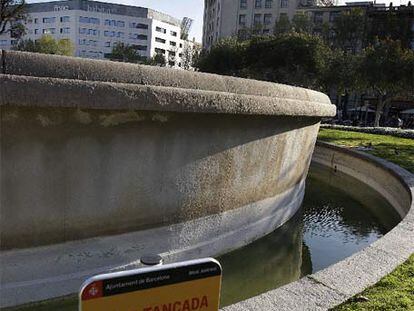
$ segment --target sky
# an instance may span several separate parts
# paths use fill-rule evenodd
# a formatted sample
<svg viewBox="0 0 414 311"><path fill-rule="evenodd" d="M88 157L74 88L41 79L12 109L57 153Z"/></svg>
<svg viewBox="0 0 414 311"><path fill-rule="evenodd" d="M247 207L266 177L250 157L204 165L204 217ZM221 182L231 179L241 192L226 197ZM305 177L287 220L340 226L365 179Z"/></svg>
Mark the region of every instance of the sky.
<svg viewBox="0 0 414 311"><path fill-rule="evenodd" d="M101 0L99 1L147 7L168 14L177 18L189 17L194 20L191 32L189 38L195 37L196 41L201 42L202 38L203 16L203 12L204 0ZM393 0L393 5L397 6L401 4L407 4L409 0ZM49 0L29 0L28 3L51 1ZM390 1L382 0L377 0L377 3L385 3L389 6ZM343 4L346 2L355 2L352 0L339 0L339 4ZM357 0L362 1L364 0Z"/></svg>

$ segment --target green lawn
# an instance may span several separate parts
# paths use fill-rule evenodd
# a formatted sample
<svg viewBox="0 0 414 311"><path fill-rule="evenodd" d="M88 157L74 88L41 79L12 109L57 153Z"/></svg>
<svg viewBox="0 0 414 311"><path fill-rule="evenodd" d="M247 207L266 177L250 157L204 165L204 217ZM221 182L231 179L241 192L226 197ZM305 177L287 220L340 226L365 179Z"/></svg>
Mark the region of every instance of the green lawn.
<svg viewBox="0 0 414 311"><path fill-rule="evenodd" d="M409 260L395 270L389 275L385 277L378 283L340 306L333 309L335 311L366 310L366 311L389 310L414 310L414 255L412 255ZM393 162L414 173L414 140L382 135L369 134L328 129L321 129L319 136L320 140L348 147L366 147L366 152Z"/></svg>
<svg viewBox="0 0 414 311"><path fill-rule="evenodd" d="M369 134L356 132L344 131L329 129L325 129L321 128L319 136L320 140L344 146L353 147L365 147L367 148L366 152L394 163L414 173L414 139L401 138L397 137L383 135Z"/></svg>
<svg viewBox="0 0 414 311"><path fill-rule="evenodd" d="M359 310L374 311L378 310L385 311L414 310L414 255L412 255L409 260L395 270L389 275L385 277L378 283L372 287L369 288L359 295L350 299L345 303L333 309L335 311L344 311Z"/></svg>

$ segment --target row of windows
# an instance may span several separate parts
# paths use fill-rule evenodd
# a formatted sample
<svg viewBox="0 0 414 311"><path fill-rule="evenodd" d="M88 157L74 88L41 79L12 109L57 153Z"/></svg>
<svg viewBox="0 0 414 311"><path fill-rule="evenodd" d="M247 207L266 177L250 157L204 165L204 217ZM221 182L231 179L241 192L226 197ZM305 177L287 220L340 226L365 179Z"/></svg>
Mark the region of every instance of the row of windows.
<svg viewBox="0 0 414 311"><path fill-rule="evenodd" d="M79 22L84 23L96 24L100 24L100 19L91 17L86 17L80 16L79 18Z"/></svg>
<svg viewBox="0 0 414 311"><path fill-rule="evenodd" d="M95 47L99 46L99 41L95 40L79 39L79 45L89 46L93 46ZM143 51L147 51L148 47L147 45L132 45L132 47L136 50ZM103 43L104 48L105 47L112 47L118 42L116 42L107 41Z"/></svg>
<svg viewBox="0 0 414 311"><path fill-rule="evenodd" d="M166 40L158 37L156 37L155 40L155 42L161 43L165 44L166 42ZM178 45L177 44L175 41L169 41L169 45L174 47ZM180 47L182 47L182 45L180 42Z"/></svg>
<svg viewBox="0 0 414 311"><path fill-rule="evenodd" d="M117 37L122 38L124 37L124 33L123 32L109 31L104 31L104 36L107 37Z"/></svg>
<svg viewBox="0 0 414 311"><path fill-rule="evenodd" d="M96 29L79 28L79 34L84 34L98 36L100 35L100 31Z"/></svg>
<svg viewBox="0 0 414 311"><path fill-rule="evenodd" d="M255 8L263 8L263 1L264 1L264 8L268 9L272 8L273 4L273 0L260 0L255 0ZM247 0L240 0L240 9L247 9ZM280 0L280 7L283 8L287 8L288 6L288 0Z"/></svg>
<svg viewBox="0 0 414 311"><path fill-rule="evenodd" d="M148 40L148 36L147 35L132 33L130 33L129 36L130 39L139 40Z"/></svg>
<svg viewBox="0 0 414 311"><path fill-rule="evenodd" d="M148 25L147 24L132 22L130 24L130 28L144 29L148 29Z"/></svg>
<svg viewBox="0 0 414 311"><path fill-rule="evenodd" d="M79 39L79 45L95 46L98 46L98 42L99 41L95 40Z"/></svg>
<svg viewBox="0 0 414 311"><path fill-rule="evenodd" d="M156 30L156 31L161 33L166 34L167 32L167 30L165 28L159 27L157 25ZM178 35L176 31L170 31L170 35L176 37L178 36L176 35Z"/></svg>
<svg viewBox="0 0 414 311"><path fill-rule="evenodd" d="M45 23L56 23L56 17L44 17L46 18L42 18L42 22ZM26 22L26 23L30 24L35 23L33 24L38 24L39 22L39 18L33 18L35 19L28 18ZM61 17L60 18L60 22L63 23L70 22L70 17L68 16L63 16Z"/></svg>
<svg viewBox="0 0 414 311"><path fill-rule="evenodd" d="M118 21L114 20L106 19L104 23L104 25L109 26L125 27L125 22L123 21Z"/></svg>
<svg viewBox="0 0 414 311"><path fill-rule="evenodd" d="M254 14L254 18L253 21L254 25L264 24L265 25L270 25L272 22L272 14ZM239 25L242 26L246 26L246 14L240 14L239 17Z"/></svg>
<svg viewBox="0 0 414 311"><path fill-rule="evenodd" d="M56 28L47 28L40 30L41 29L28 30L28 33L31 34L39 35L40 33L47 34L56 34L57 30ZM58 28L60 33L63 34L68 34L70 33L70 29L69 27L66 27L62 28Z"/></svg>

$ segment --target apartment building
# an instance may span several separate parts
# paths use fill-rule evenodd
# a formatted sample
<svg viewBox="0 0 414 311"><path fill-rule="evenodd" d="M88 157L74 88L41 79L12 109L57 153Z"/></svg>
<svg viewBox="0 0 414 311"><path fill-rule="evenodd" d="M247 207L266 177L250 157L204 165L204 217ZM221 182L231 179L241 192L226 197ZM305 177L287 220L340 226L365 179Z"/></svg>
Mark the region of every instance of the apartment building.
<svg viewBox="0 0 414 311"><path fill-rule="evenodd" d="M242 37L247 30L255 29L262 34L272 34L275 23L281 16L285 16L291 19L299 6L304 6L311 5L313 0L205 0L203 35L203 48L208 49L220 38L232 36L237 36Z"/></svg>
<svg viewBox="0 0 414 311"><path fill-rule="evenodd" d="M181 39L181 20L175 18L163 13L146 8L84 0L66 0L40 3L28 4L26 10L28 14L25 24L27 34L22 38L36 40L47 34L51 35L56 39L70 39L75 46L75 56L102 59L110 54L114 45L119 42L133 46L141 56L152 57L158 53L164 55L170 67L181 67L183 50L187 46L192 46L192 43ZM10 31L0 36L0 49L10 49L17 44L17 40L11 37Z"/></svg>
<svg viewBox="0 0 414 311"><path fill-rule="evenodd" d="M362 9L365 16L380 28L382 21L386 21L387 16L393 15L399 20L405 19L406 29L403 33L410 32L414 33L414 6L409 2L407 6L402 5L397 7L390 6L386 8L385 4L378 4L374 1L347 2L345 5L333 5L335 2L328 0L205 0L204 22L203 29L203 48L208 49L219 39L231 36L235 36L242 38L247 31L254 31L255 33L264 35L273 33L275 23L283 16L291 20L295 14L307 14L314 25L313 30L315 34L322 33L324 25L332 25L336 18L344 12L357 8ZM414 37L411 46L414 47ZM327 6L326 2L331 2Z"/></svg>

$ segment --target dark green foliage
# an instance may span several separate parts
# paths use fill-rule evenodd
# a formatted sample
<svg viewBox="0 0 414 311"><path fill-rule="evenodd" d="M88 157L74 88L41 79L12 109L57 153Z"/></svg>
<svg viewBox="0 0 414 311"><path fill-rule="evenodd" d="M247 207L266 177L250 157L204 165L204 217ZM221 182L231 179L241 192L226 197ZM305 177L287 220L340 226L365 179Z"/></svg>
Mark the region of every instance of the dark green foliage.
<svg viewBox="0 0 414 311"><path fill-rule="evenodd" d="M323 42L320 38L304 33L288 33L277 36L253 37L251 40L240 42L233 38L222 40L212 48L210 52L202 54L199 59L197 65L201 71L246 77L295 85L317 88L322 84L320 78L323 76L330 59L331 51Z"/></svg>
<svg viewBox="0 0 414 311"><path fill-rule="evenodd" d="M220 74L242 76L242 70L248 64L245 64L246 48L248 42L241 42L234 38L221 39L216 45L214 45L209 52L203 51L197 59L195 63L196 67L201 71Z"/></svg>
<svg viewBox="0 0 414 311"><path fill-rule="evenodd" d="M8 24L12 25L12 31L13 27L12 23L16 21L25 19L25 7L26 3L25 0L0 0L0 35L6 32L7 26Z"/></svg>

